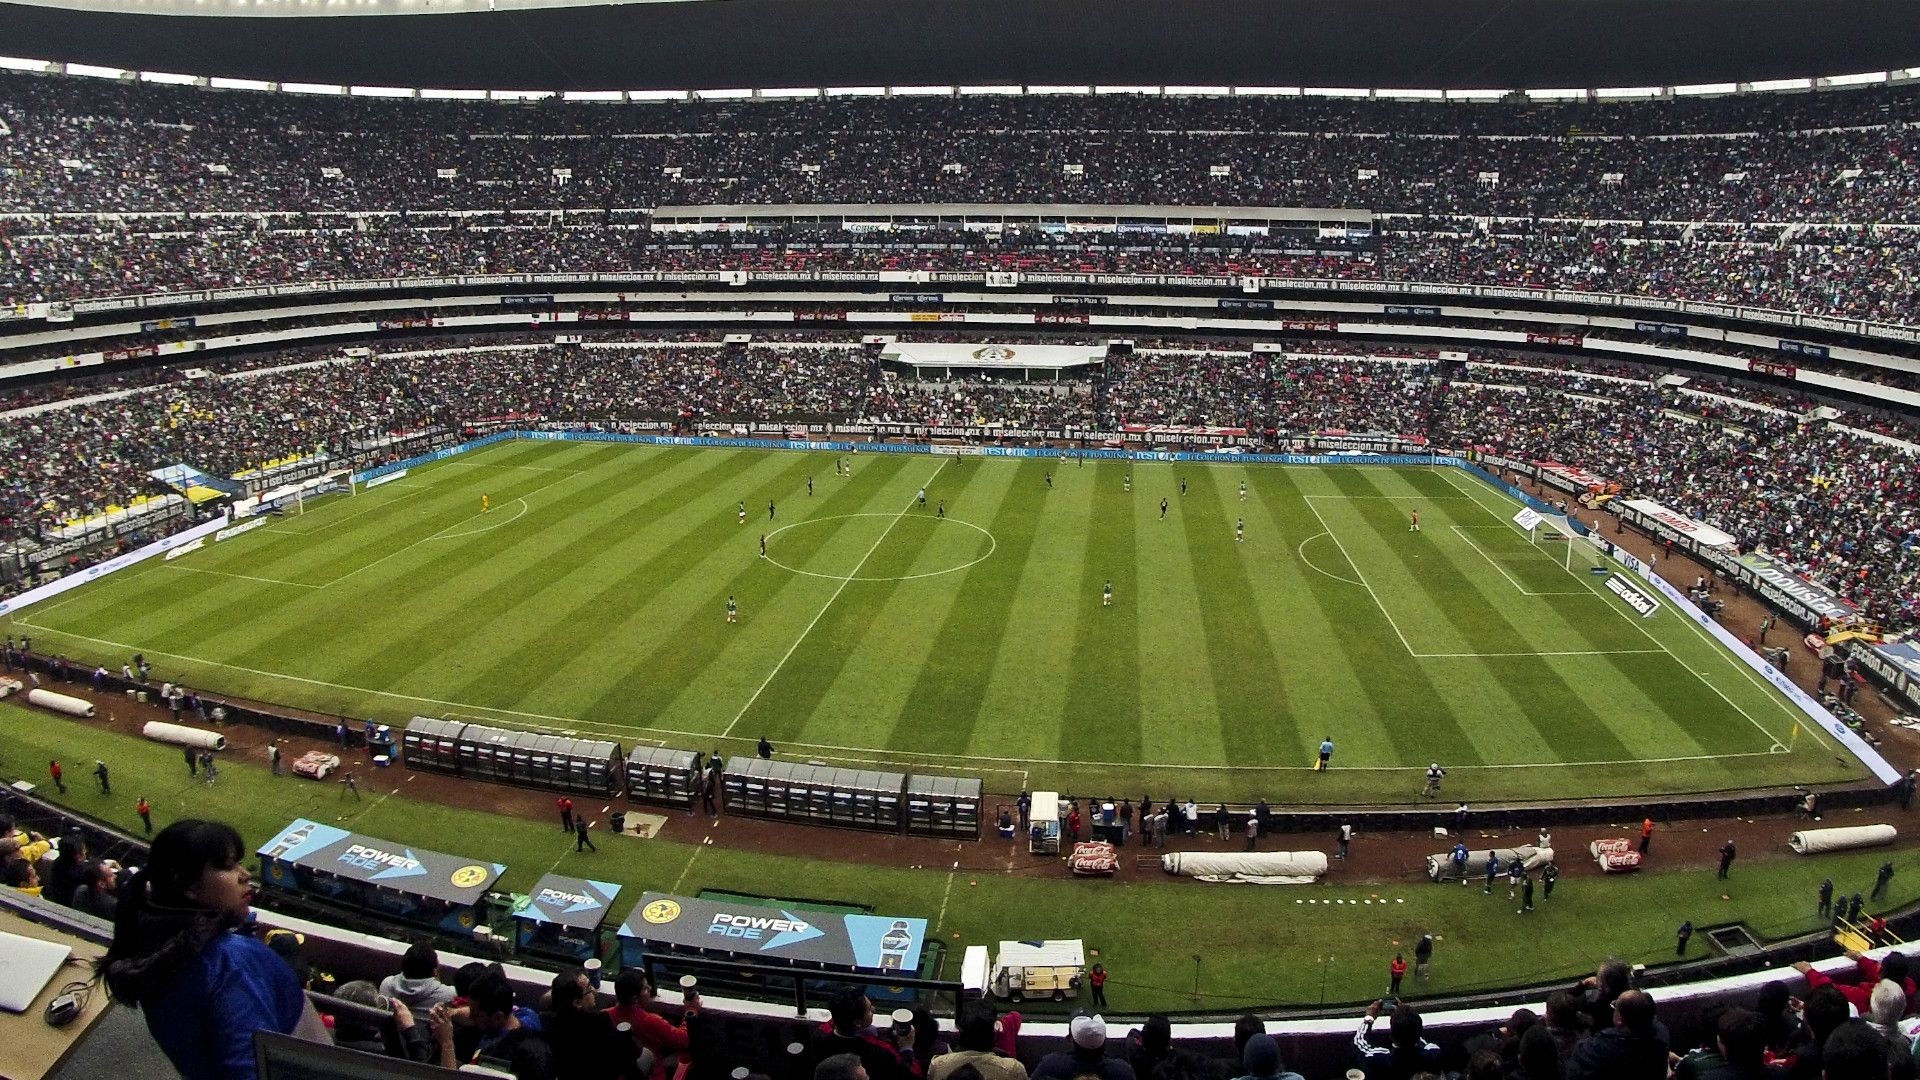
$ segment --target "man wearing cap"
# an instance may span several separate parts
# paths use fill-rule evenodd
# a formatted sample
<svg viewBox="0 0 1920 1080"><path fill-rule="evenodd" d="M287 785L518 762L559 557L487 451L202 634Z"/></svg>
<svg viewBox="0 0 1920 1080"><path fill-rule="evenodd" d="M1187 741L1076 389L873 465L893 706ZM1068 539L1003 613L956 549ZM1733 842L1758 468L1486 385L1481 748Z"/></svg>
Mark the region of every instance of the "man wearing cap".
<svg viewBox="0 0 1920 1080"><path fill-rule="evenodd" d="M1105 1055L1106 1027L1102 1016L1080 1012L1072 1018L1069 1025L1069 1045L1067 1049L1050 1054L1043 1058L1031 1073L1033 1080L1077 1080L1084 1077L1094 1077L1100 1080L1136 1080L1136 1075L1128 1061Z"/></svg>
<svg viewBox="0 0 1920 1080"><path fill-rule="evenodd" d="M1277 1042L1269 1034L1261 1033L1252 1036L1248 1041L1243 1053L1243 1064L1245 1072L1238 1080L1305 1080L1299 1073L1284 1070Z"/></svg>

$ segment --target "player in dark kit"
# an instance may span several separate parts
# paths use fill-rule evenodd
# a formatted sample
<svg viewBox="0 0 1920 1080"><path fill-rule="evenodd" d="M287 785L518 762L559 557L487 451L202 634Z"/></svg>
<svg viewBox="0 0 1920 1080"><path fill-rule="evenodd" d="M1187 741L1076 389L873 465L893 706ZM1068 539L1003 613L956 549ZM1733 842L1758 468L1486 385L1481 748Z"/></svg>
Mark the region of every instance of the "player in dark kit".
<svg viewBox="0 0 1920 1080"><path fill-rule="evenodd" d="M1167 499L1163 498L1160 503L1160 519L1164 520L1167 514L1169 503Z"/></svg>

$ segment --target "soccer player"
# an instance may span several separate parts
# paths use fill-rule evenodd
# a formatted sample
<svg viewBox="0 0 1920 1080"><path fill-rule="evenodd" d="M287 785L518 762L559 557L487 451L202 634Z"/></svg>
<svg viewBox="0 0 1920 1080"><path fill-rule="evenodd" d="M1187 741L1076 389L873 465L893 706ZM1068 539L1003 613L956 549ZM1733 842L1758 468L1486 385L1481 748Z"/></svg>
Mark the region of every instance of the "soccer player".
<svg viewBox="0 0 1920 1080"><path fill-rule="evenodd" d="M1160 519L1164 520L1167 515L1169 501L1164 497L1160 502Z"/></svg>
<svg viewBox="0 0 1920 1080"><path fill-rule="evenodd" d="M1123 478L1123 491L1129 493L1131 490L1131 475L1128 471Z"/></svg>
<svg viewBox="0 0 1920 1080"><path fill-rule="evenodd" d="M1330 760L1334 751L1334 743L1329 734L1323 740L1319 747L1317 771L1327 771L1330 767Z"/></svg>
<svg viewBox="0 0 1920 1080"><path fill-rule="evenodd" d="M1105 583L1103 593L1103 607L1110 607L1113 599L1113 588L1110 578Z"/></svg>
<svg viewBox="0 0 1920 1080"><path fill-rule="evenodd" d="M1419 516L1417 510L1413 510L1411 514L1410 532L1420 532Z"/></svg>
<svg viewBox="0 0 1920 1080"><path fill-rule="evenodd" d="M726 605L726 621L729 623L737 623L737 605L734 597L730 595L727 600Z"/></svg>
<svg viewBox="0 0 1920 1080"><path fill-rule="evenodd" d="M486 494L483 494L482 499L482 512L486 513L490 511L490 496Z"/></svg>
<svg viewBox="0 0 1920 1080"><path fill-rule="evenodd" d="M917 498L919 507L923 509L926 502L926 489L923 487L918 490Z"/></svg>
<svg viewBox="0 0 1920 1080"><path fill-rule="evenodd" d="M1183 475L1179 481L1179 490L1181 495L1184 496L1187 492L1187 482Z"/></svg>
<svg viewBox="0 0 1920 1080"><path fill-rule="evenodd" d="M945 515L944 500L938 502L937 511L937 517L943 519Z"/></svg>
<svg viewBox="0 0 1920 1080"><path fill-rule="evenodd" d="M746 513L743 500L738 505L738 523L744 525L746 517Z"/></svg>
<svg viewBox="0 0 1920 1080"><path fill-rule="evenodd" d="M1426 785L1422 795L1428 798L1433 798L1439 793L1442 780L1446 773L1437 763L1431 763L1426 773Z"/></svg>
<svg viewBox="0 0 1920 1080"><path fill-rule="evenodd" d="M1044 473L1045 485L1050 490L1053 486L1053 481L1050 470Z"/></svg>
<svg viewBox="0 0 1920 1080"><path fill-rule="evenodd" d="M776 510L774 501L770 500L768 508L769 512L769 520L773 520L775 517Z"/></svg>
<svg viewBox="0 0 1920 1080"><path fill-rule="evenodd" d="M807 480L807 491L810 498L814 493L814 482L813 478L810 474Z"/></svg>
<svg viewBox="0 0 1920 1080"><path fill-rule="evenodd" d="M760 551L760 558L764 559L767 558L767 539L765 534L762 534L759 541Z"/></svg>
<svg viewBox="0 0 1920 1080"><path fill-rule="evenodd" d="M1246 502L1247 494L1247 484L1243 479L1239 485L1239 501Z"/></svg>
<svg viewBox="0 0 1920 1080"><path fill-rule="evenodd" d="M1236 542L1244 542L1244 518L1237 518L1236 523Z"/></svg>

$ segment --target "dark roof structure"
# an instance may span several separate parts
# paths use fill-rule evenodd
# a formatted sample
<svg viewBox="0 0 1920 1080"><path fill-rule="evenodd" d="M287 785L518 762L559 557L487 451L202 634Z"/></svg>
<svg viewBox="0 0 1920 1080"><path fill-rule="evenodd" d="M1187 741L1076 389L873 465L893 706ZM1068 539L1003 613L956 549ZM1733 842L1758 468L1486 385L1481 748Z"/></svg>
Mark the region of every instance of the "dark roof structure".
<svg viewBox="0 0 1920 1080"><path fill-rule="evenodd" d="M137 14L0 2L0 52L37 59L263 80L420 87L593 90L979 84L1139 84L1425 88L1655 86L1748 81L1897 69L1920 62L1920 5L1907 0L686 0L435 14L253 17Z"/></svg>

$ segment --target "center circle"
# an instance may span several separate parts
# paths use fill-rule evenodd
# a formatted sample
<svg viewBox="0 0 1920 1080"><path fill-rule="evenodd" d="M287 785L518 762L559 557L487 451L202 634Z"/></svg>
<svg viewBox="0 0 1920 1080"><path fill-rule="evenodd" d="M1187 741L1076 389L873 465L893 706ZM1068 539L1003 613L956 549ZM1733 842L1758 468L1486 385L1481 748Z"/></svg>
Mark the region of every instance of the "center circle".
<svg viewBox="0 0 1920 1080"><path fill-rule="evenodd" d="M952 525L975 531L985 537L988 545L985 551L968 561L944 568L912 574L895 575L832 574L804 569L779 561L770 542L783 533L827 522L864 518L884 518L898 523L904 516L896 513L858 513L833 515L811 518L783 526L765 535L769 545L766 561L777 567L799 575L838 581L908 581L940 576L965 570L989 558L997 548L997 540L988 529L954 517L930 518L915 514L910 520L928 521L938 525ZM882 534L883 540L891 532Z"/></svg>

